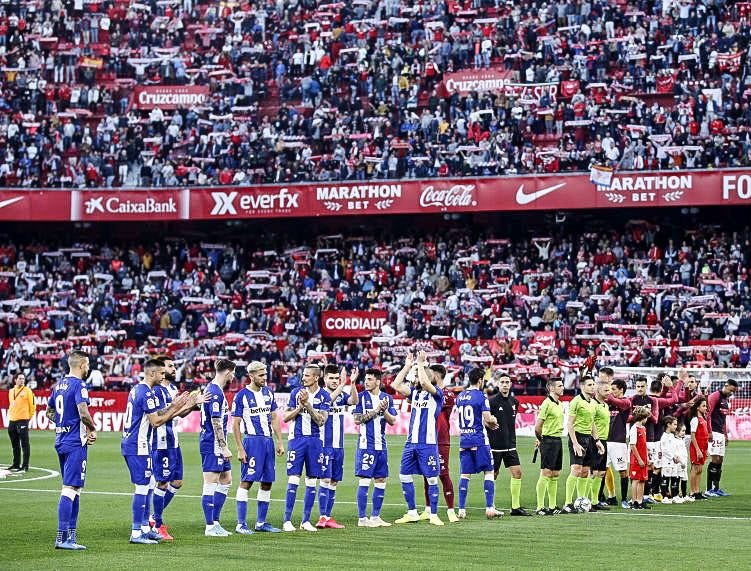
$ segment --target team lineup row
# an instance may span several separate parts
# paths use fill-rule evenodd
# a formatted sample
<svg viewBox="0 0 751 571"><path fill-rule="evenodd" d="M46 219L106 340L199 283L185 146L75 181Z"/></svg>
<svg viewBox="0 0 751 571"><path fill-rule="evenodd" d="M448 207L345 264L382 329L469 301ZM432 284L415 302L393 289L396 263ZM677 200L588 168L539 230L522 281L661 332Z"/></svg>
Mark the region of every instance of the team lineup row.
<svg viewBox="0 0 751 571"><path fill-rule="evenodd" d="M227 436L232 431L241 467L241 481L236 493L238 533L296 531L292 516L303 472L305 487L300 529L313 532L321 528L342 528L331 515L344 464L343 417L349 406L359 430L355 463L359 527L390 527L380 516L389 472L385 425L394 425L397 413L390 395L382 391L380 370L366 369L362 393L356 390L357 369L347 378L336 365L306 365L301 386L292 392L286 410L278 412L273 394L266 384L267 367L258 361L247 365L249 384L235 395L231 409L222 390L235 374L235 363L225 359L215 361L215 377L203 392L179 393L175 387L175 363L168 357L146 361L143 380L129 392L121 449L134 486L131 543L150 544L172 539L163 521L164 511L182 484L182 460L175 418L201 410L200 448L203 476L202 504L207 536L219 537L232 535L219 524L222 510L231 486L231 457ZM520 504L522 470L516 450L515 418L519 402L510 394L511 382L507 375L499 378L499 392L489 400L484 388L486 373L481 368L469 372L469 386L456 396L442 387L446 371L442 365L429 365L423 353L408 357L390 387L411 401L409 432L400 463L399 478L408 511L396 524L427 520L431 525L444 526L437 512L441 480L451 522L466 518L466 502L471 474L483 473L487 518L504 515L494 507L495 478L504 464L511 473L512 515L530 515ZM602 482L609 461L620 474L623 502L625 498L626 421L633 423L629 436L633 507L640 510L649 501L668 499L681 475L678 446L660 481L666 497L642 500L643 481L662 468L660 438L654 448L654 426L668 406L689 407L692 415L692 476L707 454L706 398L681 390L685 380L661 379L654 391L671 393L668 397L644 395L645 381L637 381L637 395L623 399L624 383L612 380L612 370L602 368L597 383L591 375L581 377L581 393L570 403L567 430L571 463L564 508L557 507L557 480L562 468L563 386L557 379L548 384L549 396L542 405L535 427L542 465L537 487L537 515L607 509ZM69 354L70 374L54 387L47 414L56 425L56 449L64 482L59 503L56 549L82 550L75 536L81 489L85 481L88 446L97 441L84 382L89 367L87 354L76 350ZM277 529L266 521L275 474L275 455L285 455L279 416L287 423L287 482L283 528ZM456 405L460 432L458 511L454 510L453 484L448 473L449 416ZM421 515L416 508L414 474L425 477L426 510ZM253 528L247 525L249 490L258 481L256 522ZM317 497L321 516L315 526L309 520ZM666 422L672 441L678 422ZM366 513L371 484L373 488L370 516Z"/></svg>

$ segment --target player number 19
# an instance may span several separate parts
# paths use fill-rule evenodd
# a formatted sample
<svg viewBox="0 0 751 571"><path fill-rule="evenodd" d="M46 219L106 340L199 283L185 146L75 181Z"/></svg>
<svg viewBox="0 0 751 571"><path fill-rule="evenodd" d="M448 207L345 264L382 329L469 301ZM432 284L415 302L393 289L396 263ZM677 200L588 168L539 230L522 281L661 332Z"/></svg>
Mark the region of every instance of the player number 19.
<svg viewBox="0 0 751 571"><path fill-rule="evenodd" d="M460 429L468 429L474 426L474 409L470 406L463 406L459 408L459 425Z"/></svg>

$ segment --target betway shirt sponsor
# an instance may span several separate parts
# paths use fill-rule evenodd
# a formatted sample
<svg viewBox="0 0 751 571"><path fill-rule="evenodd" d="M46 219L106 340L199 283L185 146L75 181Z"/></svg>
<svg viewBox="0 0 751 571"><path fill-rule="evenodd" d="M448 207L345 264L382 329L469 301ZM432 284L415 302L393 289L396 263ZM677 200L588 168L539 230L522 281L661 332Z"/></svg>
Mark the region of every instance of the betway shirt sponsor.
<svg viewBox="0 0 751 571"><path fill-rule="evenodd" d="M242 389L235 395L232 406L232 416L241 418L243 422L243 433L248 436L255 436L272 437L272 414L277 408L272 391L267 387L263 387L258 391L254 391L248 387Z"/></svg>
<svg viewBox="0 0 751 571"><path fill-rule="evenodd" d="M320 438L321 428L312 419L311 415L304 409L297 417L290 421L288 428L288 440L303 437L311 437ZM329 412L331 401L330 396L328 392L321 388L313 395L309 394L308 396L314 410ZM288 409L293 409L297 407L298 397L301 391L308 390L304 387L300 387L293 390L290 396L288 404Z"/></svg>
<svg viewBox="0 0 751 571"><path fill-rule="evenodd" d="M414 387L411 394L411 413L408 438L407 443L413 445L437 445L437 419L442 407L443 401L443 391L437 387L435 396L427 391L420 388Z"/></svg>
<svg viewBox="0 0 751 571"><path fill-rule="evenodd" d="M344 421L344 416L347 411L347 405L349 398L349 394L341 393L331 404L327 419L321 434L322 445L325 447L343 449Z"/></svg>

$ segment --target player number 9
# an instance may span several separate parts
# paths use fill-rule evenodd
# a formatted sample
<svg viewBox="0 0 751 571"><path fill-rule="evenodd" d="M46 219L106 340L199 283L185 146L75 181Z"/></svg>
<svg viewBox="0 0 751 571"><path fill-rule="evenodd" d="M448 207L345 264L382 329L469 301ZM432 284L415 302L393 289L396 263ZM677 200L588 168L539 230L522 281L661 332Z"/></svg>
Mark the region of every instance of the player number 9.
<svg viewBox="0 0 751 571"><path fill-rule="evenodd" d="M58 424L62 424L63 419L64 407L64 402L63 395L58 395L55 400L55 408L58 415Z"/></svg>

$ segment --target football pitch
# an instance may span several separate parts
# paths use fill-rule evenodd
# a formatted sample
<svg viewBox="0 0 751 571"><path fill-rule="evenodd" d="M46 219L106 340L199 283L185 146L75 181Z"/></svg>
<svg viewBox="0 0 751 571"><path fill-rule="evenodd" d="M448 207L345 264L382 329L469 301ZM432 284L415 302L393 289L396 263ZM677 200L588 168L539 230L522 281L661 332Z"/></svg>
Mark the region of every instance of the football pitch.
<svg viewBox="0 0 751 571"><path fill-rule="evenodd" d="M353 475L354 436L346 436L345 479L339 485L333 515L347 529L213 538L205 538L201 504L201 473L196 434L181 434L185 467L184 486L167 509L164 519L176 541L153 546L129 545L132 485L119 450L120 434L104 433L90 450L86 488L82 495L78 537L89 549L84 552L62 552L53 549L61 477L50 477L50 470L58 470L51 432L32 432L32 465L38 467L23 475L0 480L3 526L0 569L60 569L64 568L169 569L185 564L191 569L290 569L359 568L376 569L511 568L560 569L649 567L654 568L747 568L751 559L751 487L747 481L751 468L751 442L732 442L729 447L721 486L733 495L691 504L654 506L650 512L632 512L613 507L611 512L567 516L485 519L482 476L474 476L470 485L468 519L449 525L441 496L440 514L446 525L440 529L425 522L377 529L357 528L356 481ZM403 437L390 437L390 475L382 517L391 523L406 511L397 474ZM532 465L532 439L521 439L519 448L524 472L522 504L533 511L539 464ZM279 457L268 522L281 528L286 479L284 459ZM234 530L236 514L234 498L240 467L233 458L233 484L221 518L225 528ZM510 501L508 472L504 470L496 484L496 506L508 512ZM456 440L452 446L451 473L458 491L458 449ZM300 524L303 492L301 485L292 523ZM248 511L249 524L255 520L254 484ZM1 433L3 461L8 454L7 435ZM563 502L566 471L559 485L559 505ZM418 508L422 497L422 485L417 483ZM317 504L310 520L318 521Z"/></svg>

